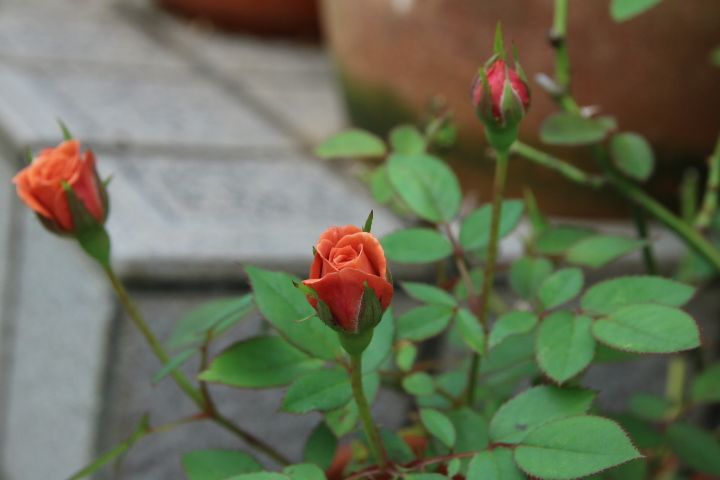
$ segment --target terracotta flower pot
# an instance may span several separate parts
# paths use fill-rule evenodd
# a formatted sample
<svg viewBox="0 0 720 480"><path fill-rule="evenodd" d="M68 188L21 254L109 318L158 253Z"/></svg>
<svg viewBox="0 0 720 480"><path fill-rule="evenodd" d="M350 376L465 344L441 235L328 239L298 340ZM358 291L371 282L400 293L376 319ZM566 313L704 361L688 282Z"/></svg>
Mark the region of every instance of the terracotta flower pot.
<svg viewBox="0 0 720 480"><path fill-rule="evenodd" d="M318 37L319 28L317 0L157 0L161 5L174 12L196 19L207 21L222 28L266 35L274 35L312 37Z"/></svg>
<svg viewBox="0 0 720 480"><path fill-rule="evenodd" d="M522 64L531 79L534 103L522 125L522 139L538 144L537 134L541 121L556 108L531 77L540 72L553 73L553 52L546 39L552 19L552 1L532 2L517 0L364 0L324 0L323 7L324 27L344 90L349 114L355 124L382 133L395 123L418 118L433 95L445 95L460 126L459 154L455 161L467 185L477 189L486 200L490 191L489 162L479 162L483 149L481 126L469 104L469 85L479 65L491 55L494 26L500 19L507 38L519 47ZM575 95L582 105L598 105L604 112L615 116L621 130L641 132L653 143L661 166L652 184L655 192L673 199L681 171L691 162L699 162L710 153L720 127L720 69L710 66L708 55L720 42L720 1L665 2L651 11L619 25L610 20L607 1L571 2L569 39ZM604 215L616 213L609 197L572 185L556 175L519 159L511 164L510 195L518 195L522 186L528 183L539 196L543 209L562 215ZM594 167L584 151L562 149L555 152L576 158L583 168Z"/></svg>

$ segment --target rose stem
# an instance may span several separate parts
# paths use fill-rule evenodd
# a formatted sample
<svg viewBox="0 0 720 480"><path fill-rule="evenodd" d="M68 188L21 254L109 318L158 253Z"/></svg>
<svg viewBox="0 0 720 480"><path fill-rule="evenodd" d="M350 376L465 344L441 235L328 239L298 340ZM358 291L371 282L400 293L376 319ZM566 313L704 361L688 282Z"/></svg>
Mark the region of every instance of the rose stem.
<svg viewBox="0 0 720 480"><path fill-rule="evenodd" d="M372 417L362 384L362 354L355 354L350 356L351 360L350 370L352 390L368 441L369 447L379 466L383 470L387 463L386 453L381 441L379 433Z"/></svg>
<svg viewBox="0 0 720 480"><path fill-rule="evenodd" d="M219 413L216 409L212 407L213 403L205 400L199 390L196 389L181 371L174 369L171 374L176 383L187 396L203 411L207 413L210 419L216 423L281 464L286 465L291 463L286 457L252 434L241 429ZM158 339L150 329L147 323L126 290L122 282L109 265L102 264L103 269L108 277L117 296L133 323L144 337L156 356L164 364L168 364L169 356Z"/></svg>
<svg viewBox="0 0 720 480"><path fill-rule="evenodd" d="M509 151L498 151L495 172L491 223L487 259L484 273L479 310L479 321L487 333L489 301L491 294L499 240L499 229L502 206L502 200L507 176ZM475 352L472 357L468 378L467 399L467 405L472 406L474 402L475 388L480 366L480 354Z"/></svg>

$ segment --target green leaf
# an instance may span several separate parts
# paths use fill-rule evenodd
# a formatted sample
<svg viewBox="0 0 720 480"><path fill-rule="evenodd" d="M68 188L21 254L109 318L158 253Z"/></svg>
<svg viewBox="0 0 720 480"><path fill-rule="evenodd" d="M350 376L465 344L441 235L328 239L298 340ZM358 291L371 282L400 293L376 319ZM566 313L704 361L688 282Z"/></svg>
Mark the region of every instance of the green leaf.
<svg viewBox="0 0 720 480"><path fill-rule="evenodd" d="M592 416L578 416L558 420L542 425L529 434L515 450L515 459L519 467L530 475L546 479L572 479L593 474L641 457L624 432L615 422L604 418Z"/></svg>
<svg viewBox="0 0 720 480"><path fill-rule="evenodd" d="M307 301L306 296L293 285L293 277L281 272L274 272L253 267L246 267L255 296L256 303L264 318L269 322L291 343L302 350L314 356L328 360L340 358L345 355L335 332L329 328L316 316L314 310Z"/></svg>
<svg viewBox="0 0 720 480"><path fill-rule="evenodd" d="M598 268L610 262L643 246L645 241L609 235L595 235L583 239L574 244L568 251L566 258L568 262L584 266Z"/></svg>
<svg viewBox="0 0 720 480"><path fill-rule="evenodd" d="M441 305L426 305L411 310L400 316L397 321L398 337L416 341L427 339L440 333L447 327L449 322L453 315L453 308Z"/></svg>
<svg viewBox="0 0 720 480"><path fill-rule="evenodd" d="M266 472L258 472L243 474L226 478L225 480L291 480L288 476L283 474L272 472Z"/></svg>
<svg viewBox="0 0 720 480"><path fill-rule="evenodd" d="M369 345L363 353L362 359L364 372L369 373L378 369L391 354L395 330L395 323L392 308L388 308L384 313L380 323L373 329L373 337Z"/></svg>
<svg viewBox="0 0 720 480"><path fill-rule="evenodd" d="M343 436L353 430L358 420L359 413L354 400L343 407L339 409L328 412L325 417L325 421L328 426L338 438Z"/></svg>
<svg viewBox="0 0 720 480"><path fill-rule="evenodd" d="M369 178L370 191L374 200L381 204L386 204L391 201L395 193L387 173L387 168L385 165L381 165L373 170Z"/></svg>
<svg viewBox="0 0 720 480"><path fill-rule="evenodd" d="M456 434L455 452L479 451L485 449L489 445L488 429L488 425L485 418L471 409L464 407L460 409L447 412L447 416L454 426Z"/></svg>
<svg viewBox="0 0 720 480"><path fill-rule="evenodd" d="M411 228L394 232L383 237L381 242L385 253L388 259L401 263L417 264L418 263L428 263L437 261L447 257L452 254L453 248L449 240L438 232L427 228Z"/></svg>
<svg viewBox="0 0 720 480"><path fill-rule="evenodd" d="M288 466L282 472L289 476L291 480L325 480L326 478L325 473L318 466L311 464L300 464Z"/></svg>
<svg viewBox="0 0 720 480"><path fill-rule="evenodd" d="M623 307L634 304L653 303L674 307L680 307L689 301L694 296L695 288L673 280L655 276L627 276L612 279L599 283L588 289L581 299L581 306L585 311L595 314L610 314Z"/></svg>
<svg viewBox="0 0 720 480"><path fill-rule="evenodd" d="M417 356L417 348L412 342L404 341L399 343L396 358L396 363L401 371L405 372L410 371L414 363Z"/></svg>
<svg viewBox="0 0 720 480"><path fill-rule="evenodd" d="M482 355L485 351L485 333L483 328L479 321L469 310L463 308L458 310L456 318L456 323L462 339L472 350Z"/></svg>
<svg viewBox="0 0 720 480"><path fill-rule="evenodd" d="M524 474L519 470L514 461L512 450L503 447L490 450L483 451L473 457L469 465L467 475L467 480L522 480L526 478Z"/></svg>
<svg viewBox="0 0 720 480"><path fill-rule="evenodd" d="M437 223L452 220L457 214L460 208L461 196L460 186L456 177L452 170L440 160L432 156L425 154L406 155L400 154L394 154L389 157L388 170L390 179L396 191L414 213L426 220Z"/></svg>
<svg viewBox="0 0 720 480"><path fill-rule="evenodd" d="M261 471L263 467L251 456L245 452L225 450L199 450L183 454L182 459L182 463L183 469L189 480L223 480L236 475Z"/></svg>
<svg viewBox="0 0 720 480"><path fill-rule="evenodd" d="M303 374L311 370L319 368L324 364L321 360L312 358L289 344L280 337L272 336L259 336L235 343L218 355L212 362L209 368L200 374L199 378L204 381L221 383L231 386L245 388L269 388L287 385Z"/></svg>
<svg viewBox="0 0 720 480"><path fill-rule="evenodd" d="M664 441L658 429L653 425L646 421L629 414L620 414L615 417L615 419L629 435L636 447L642 449L656 448L662 445Z"/></svg>
<svg viewBox="0 0 720 480"><path fill-rule="evenodd" d="M425 303L449 306L450 307L454 307L458 304L456 300L452 295L441 289L424 283L412 282L402 282L401 285L405 291L410 297Z"/></svg>
<svg viewBox="0 0 720 480"><path fill-rule="evenodd" d="M133 432L128 439L101 455L91 463L71 476L69 480L79 480L88 476L94 473L104 466L122 455L135 445L141 439L152 432L149 423L148 415L143 416Z"/></svg>
<svg viewBox="0 0 720 480"><path fill-rule="evenodd" d="M621 133L614 136L610 144L610 151L612 159L616 167L626 175L634 179L641 181L647 180L652 173L654 166L654 155L651 147L644 137L635 133Z"/></svg>
<svg viewBox="0 0 720 480"><path fill-rule="evenodd" d="M663 397L656 395L642 393L631 396L629 403L629 411L639 418L654 421L660 421L667 418L668 414L674 409L673 403L669 400Z"/></svg>
<svg viewBox="0 0 720 480"><path fill-rule="evenodd" d="M700 343L699 331L695 322L688 314L678 309L660 305L646 304L644 305L633 305L621 308L609 316L595 321L592 328L592 332L596 339L611 347L622 350L640 353L669 353L697 348Z"/></svg>
<svg viewBox="0 0 720 480"><path fill-rule="evenodd" d="M315 149L315 153L318 157L326 159L348 157L379 157L385 155L386 149L384 142L376 136L368 132L357 129L351 129L332 136L326 140Z"/></svg>
<svg viewBox="0 0 720 480"><path fill-rule="evenodd" d="M503 404L495 414L490 423L490 437L494 442L509 443L519 443L531 432L539 426L553 420L582 414L587 412L593 402L595 394L587 390L563 388L548 386L538 386L525 391Z"/></svg>
<svg viewBox="0 0 720 480"><path fill-rule="evenodd" d="M252 293L239 297L225 298L211 301L204 304L186 314L175 327L168 341L168 345L172 348L177 348L189 345L196 345L204 342L209 331L213 331L213 335L219 333L220 327L224 330L244 319L254 309Z"/></svg>
<svg viewBox="0 0 720 480"><path fill-rule="evenodd" d="M381 430L380 433L382 442L384 445L389 458L391 460L398 463L406 463L415 459L415 455L409 445L398 435L388 430Z"/></svg>
<svg viewBox="0 0 720 480"><path fill-rule="evenodd" d="M685 464L703 473L711 475L720 475L720 443L715 436L694 426L682 423L677 423L669 427L666 433L669 444Z"/></svg>
<svg viewBox="0 0 720 480"><path fill-rule="evenodd" d="M442 413L436 410L430 409L420 409L420 419L422 424L428 432L442 442L446 447L451 448L455 445L456 435L455 429L451 421Z"/></svg>
<svg viewBox="0 0 720 480"><path fill-rule="evenodd" d="M282 409L287 412L294 413L306 413L313 410L327 411L338 408L347 403L352 397L352 391L348 373L340 369L324 369L308 373L291 384L284 398Z"/></svg>
<svg viewBox="0 0 720 480"><path fill-rule="evenodd" d="M510 272L510 284L513 290L522 298L528 300L535 298L538 290L543 281L552 273L552 265L550 261L544 258L538 258L524 257L517 260L511 265Z"/></svg>
<svg viewBox="0 0 720 480"><path fill-rule="evenodd" d="M630 19L654 7L659 4L662 0L611 0L610 11L612 18L617 22L622 22Z"/></svg>
<svg viewBox="0 0 720 480"><path fill-rule="evenodd" d="M411 125L401 125L396 127L390 132L389 141L394 153L405 154L411 155L424 153L426 149L426 142L424 137L420 131L415 127Z"/></svg>
<svg viewBox="0 0 720 480"><path fill-rule="evenodd" d="M561 311L553 314L544 319L539 328L536 343L536 349L538 364L545 374L558 383L563 383L581 372L592 362L595 351L595 341L591 333L592 320L585 316L574 316L571 312Z"/></svg>
<svg viewBox="0 0 720 480"><path fill-rule="evenodd" d="M180 367L196 354L198 353L198 350L192 349L185 350L175 355L153 376L152 383L157 384L168 375L175 370Z"/></svg>
<svg viewBox="0 0 720 480"><path fill-rule="evenodd" d="M715 363L697 376L693 382L691 392L691 397L694 402L702 403L709 402L720 402L720 363Z"/></svg>
<svg viewBox="0 0 720 480"><path fill-rule="evenodd" d="M582 289L584 281L582 270L575 268L565 268L555 272L545 279L539 288L538 297L541 303L545 309L552 309L569 301L579 294Z"/></svg>
<svg viewBox="0 0 720 480"><path fill-rule="evenodd" d="M303 452L303 461L316 464L325 469L329 468L334 458L338 444L338 440L325 422L321 422L315 428L309 436L305 444Z"/></svg>
<svg viewBox="0 0 720 480"><path fill-rule="evenodd" d="M526 311L514 311L501 315L493 326L489 338L489 347L492 348L500 343L506 338L510 336L524 334L529 332L538 324L538 318L534 313Z"/></svg>
<svg viewBox="0 0 720 480"><path fill-rule="evenodd" d="M556 113L547 118L541 126L540 133L541 140L545 143L555 145L583 145L597 143L603 140L607 133L605 126L599 121L569 113Z"/></svg>
<svg viewBox="0 0 720 480"><path fill-rule="evenodd" d="M523 335L514 335L507 338L491 349L481 363L480 369L484 385L492 388L500 394L509 397L515 393L519 382L535 376L539 373L534 356L534 337L528 334Z"/></svg>
<svg viewBox="0 0 720 480"><path fill-rule="evenodd" d="M593 235L593 231L589 229L585 228L566 225L558 225L560 226L550 227L542 231L536 240L535 247L538 253L546 255L563 255L571 247L576 243L586 237Z"/></svg>
<svg viewBox="0 0 720 480"><path fill-rule="evenodd" d="M490 231L492 215L492 208L491 204L487 204L474 211L463 220L460 231L459 239L462 246L467 250L476 250L486 248L489 244ZM522 200L507 200L502 202L499 229L499 238L503 238L513 231L522 217L524 208L524 204Z"/></svg>
<svg viewBox="0 0 720 480"><path fill-rule="evenodd" d="M431 376L423 372L417 372L403 378L402 382L402 386L404 390L412 395L419 396L432 395L435 390L434 382Z"/></svg>

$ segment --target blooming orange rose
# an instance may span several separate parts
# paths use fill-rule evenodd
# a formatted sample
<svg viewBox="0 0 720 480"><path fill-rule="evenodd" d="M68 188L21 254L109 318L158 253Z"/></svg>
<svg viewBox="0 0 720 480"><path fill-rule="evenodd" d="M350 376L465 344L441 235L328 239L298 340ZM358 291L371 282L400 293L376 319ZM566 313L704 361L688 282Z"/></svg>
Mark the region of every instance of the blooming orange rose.
<svg viewBox="0 0 720 480"><path fill-rule="evenodd" d="M81 152L78 140L68 140L53 148L43 150L32 163L19 172L13 179L19 198L45 220L44 223L54 230L62 232L74 232L76 222L71 211L68 195L64 185L71 187L78 201L97 222L103 223L108 212L102 183L99 178L95 166L95 157L91 151Z"/></svg>
<svg viewBox="0 0 720 480"><path fill-rule="evenodd" d="M393 295L393 287L387 276L387 264L383 249L375 236L351 225L341 227L331 227L322 234L315 248L315 256L308 279L302 282L317 293L317 298L309 296L308 301L317 309L318 299L327 304L332 315L335 326L340 330L350 333L357 333L359 329L359 319L366 285L373 290L384 311L389 305Z"/></svg>

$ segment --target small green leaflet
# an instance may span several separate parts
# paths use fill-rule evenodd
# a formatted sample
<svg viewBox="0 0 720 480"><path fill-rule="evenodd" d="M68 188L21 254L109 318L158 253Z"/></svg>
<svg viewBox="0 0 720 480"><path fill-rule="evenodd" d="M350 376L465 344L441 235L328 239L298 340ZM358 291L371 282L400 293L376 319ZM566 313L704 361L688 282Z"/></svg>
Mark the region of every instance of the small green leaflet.
<svg viewBox="0 0 720 480"><path fill-rule="evenodd" d="M564 480L587 476L641 457L624 432L614 421L594 416L576 416L557 420L545 424L530 432L515 450L514 456L519 467L530 475L550 480Z"/></svg>
<svg viewBox="0 0 720 480"><path fill-rule="evenodd" d="M312 358L289 344L281 338L276 336L259 336L238 342L232 345L215 357L208 369L201 373L199 378L204 381L220 383L241 388L269 388L287 385L301 375L311 370L319 368L324 364L322 360Z"/></svg>
<svg viewBox="0 0 720 480"><path fill-rule="evenodd" d="M380 138L368 132L358 129L352 129L336 134L329 138L316 148L315 153L318 157L329 159L335 158L360 157L378 157L383 156L386 152L385 144Z"/></svg>
<svg viewBox="0 0 720 480"><path fill-rule="evenodd" d="M410 340L417 341L426 339L441 333L447 327L454 312L453 308L441 305L426 305L411 310L400 316L397 321L398 337Z"/></svg>
<svg viewBox="0 0 720 480"><path fill-rule="evenodd" d="M539 327L536 342L536 353L539 366L546 375L558 383L562 383L570 379L582 371L592 362L595 351L595 341L591 333L592 320L585 316L576 316L569 312L560 311L552 314L543 320Z"/></svg>
<svg viewBox="0 0 720 480"><path fill-rule="evenodd" d="M506 338L510 336L524 334L529 332L538 324L538 318L534 313L526 311L514 311L501 315L493 326L489 338L489 347L492 348L500 343Z"/></svg>
<svg viewBox="0 0 720 480"><path fill-rule="evenodd" d="M401 125L396 127L390 132L389 141L394 153L407 154L420 154L425 152L426 148L426 143L425 138L416 127L409 125Z"/></svg>
<svg viewBox="0 0 720 480"><path fill-rule="evenodd" d="M347 403L352 397L352 391L347 371L338 368L318 370L307 374L297 379L294 383L290 385L283 401L283 411L294 413L306 413L313 410L319 410L324 411L338 408Z"/></svg>
<svg viewBox="0 0 720 480"><path fill-rule="evenodd" d="M451 421L442 413L433 409L420 409L420 418L423 425L428 432L442 442L447 448L452 448L455 443L456 437L455 429Z"/></svg>
<svg viewBox="0 0 720 480"><path fill-rule="evenodd" d="M607 130L605 126L602 122L570 113L556 113L547 118L541 126L540 133L541 140L545 143L555 145L583 145L597 143L603 140L607 134Z"/></svg>
<svg viewBox="0 0 720 480"><path fill-rule="evenodd" d="M613 161L616 167L626 175L636 180L643 181L648 179L652 173L654 166L654 157L652 149L646 139L640 135L635 133L621 133L614 136L610 144L610 150Z"/></svg>
<svg viewBox="0 0 720 480"><path fill-rule="evenodd" d="M454 173L442 160L427 154L392 154L388 161L388 173L395 190L413 212L423 219L436 223L452 220L458 213L461 201L461 193L458 181Z"/></svg>
<svg viewBox="0 0 720 480"><path fill-rule="evenodd" d="M469 310L463 308L458 310L455 320L462 339L465 344L469 346L472 350L481 355L485 353L485 333L483 328L479 321Z"/></svg>
<svg viewBox="0 0 720 480"><path fill-rule="evenodd" d="M230 477L242 474L261 471L264 468L255 459L245 452L226 450L200 450L186 453L182 457L182 463L183 469L189 480L225 480Z"/></svg>
<svg viewBox="0 0 720 480"><path fill-rule="evenodd" d="M329 468L336 452L338 440L327 424L321 421L317 426L310 434L306 442L303 452L303 461L316 464L325 469Z"/></svg>
<svg viewBox="0 0 720 480"><path fill-rule="evenodd" d="M568 262L579 265L597 268L602 266L616 259L640 248L644 245L644 241L622 237L607 235L594 235L583 239L572 245L567 252L566 258Z"/></svg>
<svg viewBox="0 0 720 480"><path fill-rule="evenodd" d="M611 0L610 11L612 18L617 22L623 22L641 14L659 4L662 0Z"/></svg>
<svg viewBox="0 0 720 480"><path fill-rule="evenodd" d="M621 350L640 353L669 353L692 349L698 347L700 343L700 337L698 328L693 318L681 310L661 305L649 304L625 306L609 316L595 321L592 327L592 332L596 339L611 347Z"/></svg>
<svg viewBox="0 0 720 480"><path fill-rule="evenodd" d="M490 423L490 437L494 442L511 443L519 443L532 431L539 426L552 420L586 413L594 400L595 394L587 390L563 388L548 386L538 386L525 391L503 404L493 417Z"/></svg>
<svg viewBox="0 0 720 480"><path fill-rule="evenodd" d="M561 305L573 299L582 290L584 279L582 271L578 268L565 268L555 272L545 279L540 286L538 292L538 297L542 305L546 309L551 309Z"/></svg>
<svg viewBox="0 0 720 480"><path fill-rule="evenodd" d="M535 297L538 290L543 281L552 273L552 265L550 261L544 258L538 258L524 257L517 260L511 265L510 274L510 284L514 291L523 299L529 300Z"/></svg>
<svg viewBox="0 0 720 480"><path fill-rule="evenodd" d="M488 247L492 214L492 207L489 203L474 211L463 220L460 231L459 239L462 246L467 250L476 250ZM522 217L524 208L524 204L522 200L504 200L502 204L500 219L499 234L499 239L507 236L517 225Z"/></svg>
<svg viewBox="0 0 720 480"><path fill-rule="evenodd" d="M679 307L690 301L696 290L692 287L676 281L656 276L625 276L601 282L588 289L581 299L581 307L586 311L593 314L610 314L622 307L635 304L654 303L674 307Z"/></svg>
<svg viewBox="0 0 720 480"><path fill-rule="evenodd" d="M454 307L458 304L455 298L444 290L424 283L414 282L402 282L401 284L406 293L411 297L422 302L433 304L443 305L451 307Z"/></svg>
<svg viewBox="0 0 720 480"><path fill-rule="evenodd" d="M693 401L702 403L711 402L720 402L720 363L715 363L707 368L695 378L692 385L691 394Z"/></svg>
<svg viewBox="0 0 720 480"><path fill-rule="evenodd" d="M415 372L403 378L402 382L402 386L404 390L412 395L419 396L424 396L434 394L435 388L433 378L428 374L424 372Z"/></svg>
<svg viewBox="0 0 720 480"><path fill-rule="evenodd" d="M468 467L467 480L524 480L526 477L517 467L513 458L513 451L507 448L495 448L491 450L482 451L473 457Z"/></svg>
<svg viewBox="0 0 720 480"><path fill-rule="evenodd" d="M416 264L435 262L451 255L453 250L451 243L447 238L435 230L424 228L410 228L391 233L382 238L381 243L388 259L399 263Z"/></svg>
<svg viewBox="0 0 720 480"><path fill-rule="evenodd" d="M682 460L686 464L706 474L713 475L720 475L720 443L717 438L710 433L688 424L680 423L676 423L668 428L666 435L669 442L672 448Z"/></svg>

